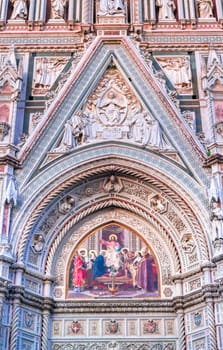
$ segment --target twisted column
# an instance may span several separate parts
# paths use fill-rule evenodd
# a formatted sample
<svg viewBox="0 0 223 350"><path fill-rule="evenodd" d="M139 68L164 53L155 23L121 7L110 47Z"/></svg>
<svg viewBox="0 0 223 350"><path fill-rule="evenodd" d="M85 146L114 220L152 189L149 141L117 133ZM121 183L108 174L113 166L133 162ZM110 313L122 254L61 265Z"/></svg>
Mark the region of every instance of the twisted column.
<svg viewBox="0 0 223 350"><path fill-rule="evenodd" d="M47 310L46 309L43 313L42 318L42 324L41 341L41 350L48 350L48 337L49 329L48 325L49 325L50 312Z"/></svg>
<svg viewBox="0 0 223 350"><path fill-rule="evenodd" d="M207 307L208 320L209 338L210 345L209 349L212 350L216 350L217 348L216 335L215 320L214 307L212 302L208 302Z"/></svg>
<svg viewBox="0 0 223 350"><path fill-rule="evenodd" d="M178 334L179 344L178 348L181 350L186 350L186 341L185 326L183 310L178 313Z"/></svg>
<svg viewBox="0 0 223 350"><path fill-rule="evenodd" d="M10 345L10 349L17 349L18 332L19 324L19 319L20 307L20 303L17 299L14 303L12 319L11 330Z"/></svg>

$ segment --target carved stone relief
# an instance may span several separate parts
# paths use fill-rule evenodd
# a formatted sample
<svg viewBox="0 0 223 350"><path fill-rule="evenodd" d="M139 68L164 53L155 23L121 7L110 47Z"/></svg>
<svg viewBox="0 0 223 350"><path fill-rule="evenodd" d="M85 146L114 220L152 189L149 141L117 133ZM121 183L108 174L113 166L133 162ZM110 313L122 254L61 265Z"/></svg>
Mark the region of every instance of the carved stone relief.
<svg viewBox="0 0 223 350"><path fill-rule="evenodd" d="M192 80L190 64L190 57L188 56L157 56L156 59L167 76L179 94L192 94Z"/></svg>
<svg viewBox="0 0 223 350"><path fill-rule="evenodd" d="M88 143L111 139L120 140L124 140L137 143L145 147L149 147L163 151L173 150L158 122L144 108L136 98L114 65L111 65L110 69L107 70L103 78L99 83L97 88L89 98L83 107L83 109L78 111L68 120L64 126L63 136L53 151L59 153L71 150L85 143Z"/></svg>
<svg viewBox="0 0 223 350"><path fill-rule="evenodd" d="M156 0L156 6L158 9L158 17L159 21L171 20L175 20L175 16L176 6L174 1L172 0Z"/></svg>
<svg viewBox="0 0 223 350"><path fill-rule="evenodd" d="M24 20L27 19L28 13L28 9L27 5L28 1L26 0L10 0L13 6L13 9L11 17L12 20L16 20L20 19Z"/></svg>
<svg viewBox="0 0 223 350"><path fill-rule="evenodd" d="M46 56L42 57L36 57L34 61L34 70L33 77L32 94L35 95L45 95L49 90L52 86L63 69L68 61L68 57L49 57Z"/></svg>
<svg viewBox="0 0 223 350"><path fill-rule="evenodd" d="M110 349L117 350L151 350L155 349L164 350L175 350L176 346L175 342L158 341L154 342L150 341L142 342L138 342L124 341L126 342L121 341L117 341L111 342L112 341L108 341L106 342L97 342L97 344L79 342L77 343L73 342L65 343L53 343L52 348L52 350L67 350L65 349L74 350L106 350Z"/></svg>
<svg viewBox="0 0 223 350"><path fill-rule="evenodd" d="M57 20L64 19L65 13L65 8L68 2L67 0L51 0L51 18Z"/></svg>
<svg viewBox="0 0 223 350"><path fill-rule="evenodd" d="M99 10L98 14L99 16L106 15L114 15L124 13L124 7L123 0L100 0L99 6Z"/></svg>
<svg viewBox="0 0 223 350"><path fill-rule="evenodd" d="M191 111L183 111L182 114L183 117L191 129L196 132L196 119L195 112Z"/></svg>

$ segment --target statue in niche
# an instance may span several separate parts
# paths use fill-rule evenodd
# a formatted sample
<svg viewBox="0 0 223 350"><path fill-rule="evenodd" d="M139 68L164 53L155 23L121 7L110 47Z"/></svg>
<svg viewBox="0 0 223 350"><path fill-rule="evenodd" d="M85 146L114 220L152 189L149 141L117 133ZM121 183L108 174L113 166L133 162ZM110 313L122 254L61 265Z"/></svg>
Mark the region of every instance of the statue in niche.
<svg viewBox="0 0 223 350"><path fill-rule="evenodd" d="M13 6L13 10L12 12L11 19L26 19L28 14L27 1L28 0L10 0Z"/></svg>
<svg viewBox="0 0 223 350"><path fill-rule="evenodd" d="M67 5L67 0L52 0L51 3L51 8L52 16L51 14L52 19L64 19L65 11L66 3Z"/></svg>
<svg viewBox="0 0 223 350"><path fill-rule="evenodd" d="M98 15L113 15L119 13L124 12L124 5L122 0L100 0L100 4L99 11Z"/></svg>
<svg viewBox="0 0 223 350"><path fill-rule="evenodd" d="M85 141L85 133L84 124L82 118L82 112L80 111L74 115L65 123L64 132L62 139L60 143L59 147L55 148L53 152L65 152L75 148L76 147L81 144Z"/></svg>
<svg viewBox="0 0 223 350"><path fill-rule="evenodd" d="M198 12L199 18L212 18L213 16L213 1L211 0L196 0L197 5L198 9Z"/></svg>
<svg viewBox="0 0 223 350"><path fill-rule="evenodd" d="M13 174L13 176L11 176L7 185L5 196L5 199L6 203L12 206L16 206L17 204L18 196L18 192L16 180L16 178Z"/></svg>
<svg viewBox="0 0 223 350"><path fill-rule="evenodd" d="M220 199L216 200L217 199L212 199L210 204L211 214L212 226L213 240L217 240L219 239L223 240L223 211L222 213L221 203Z"/></svg>
<svg viewBox="0 0 223 350"><path fill-rule="evenodd" d="M106 192L110 193L111 192L119 192L123 189L123 185L121 179L115 176L116 175L111 175L110 177L104 180L103 187L105 191Z"/></svg>
<svg viewBox="0 0 223 350"><path fill-rule="evenodd" d="M172 0L156 0L156 5L159 9L158 14L158 19L161 20L175 20L175 16L174 13L176 9L176 6L174 1Z"/></svg>

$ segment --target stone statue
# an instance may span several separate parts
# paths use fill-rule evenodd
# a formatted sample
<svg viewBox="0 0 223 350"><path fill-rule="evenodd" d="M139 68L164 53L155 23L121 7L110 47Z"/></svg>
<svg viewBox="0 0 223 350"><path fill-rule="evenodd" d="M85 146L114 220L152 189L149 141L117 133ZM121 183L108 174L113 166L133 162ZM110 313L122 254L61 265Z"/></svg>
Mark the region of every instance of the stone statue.
<svg viewBox="0 0 223 350"><path fill-rule="evenodd" d="M220 200L217 201L213 199L210 206L211 208L211 214L212 226L213 240L223 239L223 214Z"/></svg>
<svg viewBox="0 0 223 350"><path fill-rule="evenodd" d="M28 14L27 4L27 0L11 0L12 6L13 4L13 9L11 17L11 19L26 19Z"/></svg>
<svg viewBox="0 0 223 350"><path fill-rule="evenodd" d="M98 15L112 15L120 12L124 12L124 8L123 1L121 0L100 0L100 6Z"/></svg>
<svg viewBox="0 0 223 350"><path fill-rule="evenodd" d="M173 0L156 0L156 5L159 9L158 16L159 20L174 20L175 18L174 11L175 13L176 7L176 6Z"/></svg>
<svg viewBox="0 0 223 350"><path fill-rule="evenodd" d="M10 178L6 189L5 198L6 203L11 205L12 206L16 206L17 204L18 196L18 192L17 187L16 180L15 176L11 176Z"/></svg>
<svg viewBox="0 0 223 350"><path fill-rule="evenodd" d="M59 203L59 210L58 208L59 213L63 214L64 215L68 213L75 204L75 199L71 196L67 196L66 198Z"/></svg>
<svg viewBox="0 0 223 350"><path fill-rule="evenodd" d="M103 185L104 190L109 193L112 192L119 192L123 189L123 185L121 180L120 178L115 176L116 175L111 175L110 177L105 179Z"/></svg>
<svg viewBox="0 0 223 350"><path fill-rule="evenodd" d="M160 149L168 149L171 147L170 146L160 128L158 121L155 120L150 118L148 114L145 118L144 124L143 133L142 145L144 146L148 145Z"/></svg>
<svg viewBox="0 0 223 350"><path fill-rule="evenodd" d="M198 9L198 12L199 18L212 18L213 16L213 1L211 0L196 0L197 5Z"/></svg>
<svg viewBox="0 0 223 350"><path fill-rule="evenodd" d="M64 19L65 11L65 7L67 3L67 0L52 0L51 3L52 19Z"/></svg>
<svg viewBox="0 0 223 350"><path fill-rule="evenodd" d="M33 248L36 253L38 253L42 252L42 249L43 251L45 241L43 236L42 234L39 234L35 235L33 242Z"/></svg>
<svg viewBox="0 0 223 350"><path fill-rule="evenodd" d="M64 133L61 141L59 147L55 148L53 152L66 152L76 147L84 142L85 138L85 132L83 123L82 118L82 112L78 112L78 113L72 116L65 124L64 129Z"/></svg>

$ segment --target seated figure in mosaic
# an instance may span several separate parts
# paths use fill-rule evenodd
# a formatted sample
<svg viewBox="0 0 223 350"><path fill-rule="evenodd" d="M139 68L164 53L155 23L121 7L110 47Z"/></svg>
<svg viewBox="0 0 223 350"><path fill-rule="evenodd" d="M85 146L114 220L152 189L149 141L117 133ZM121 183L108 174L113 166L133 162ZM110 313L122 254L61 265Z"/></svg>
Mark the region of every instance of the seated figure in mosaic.
<svg viewBox="0 0 223 350"><path fill-rule="evenodd" d="M118 13L116 12L124 11L124 5L122 0L100 0L100 6L98 15L112 15Z"/></svg>
<svg viewBox="0 0 223 350"><path fill-rule="evenodd" d="M12 12L11 19L26 19L28 14L27 1L28 0L11 0L11 2L13 6L13 10Z"/></svg>
<svg viewBox="0 0 223 350"><path fill-rule="evenodd" d="M159 8L158 15L159 20L174 20L175 18L174 11L175 13L176 7L175 2L172 0L156 0L156 6Z"/></svg>
<svg viewBox="0 0 223 350"><path fill-rule="evenodd" d="M213 1L211 0L197 0L198 12L199 18L212 18L213 16Z"/></svg>

